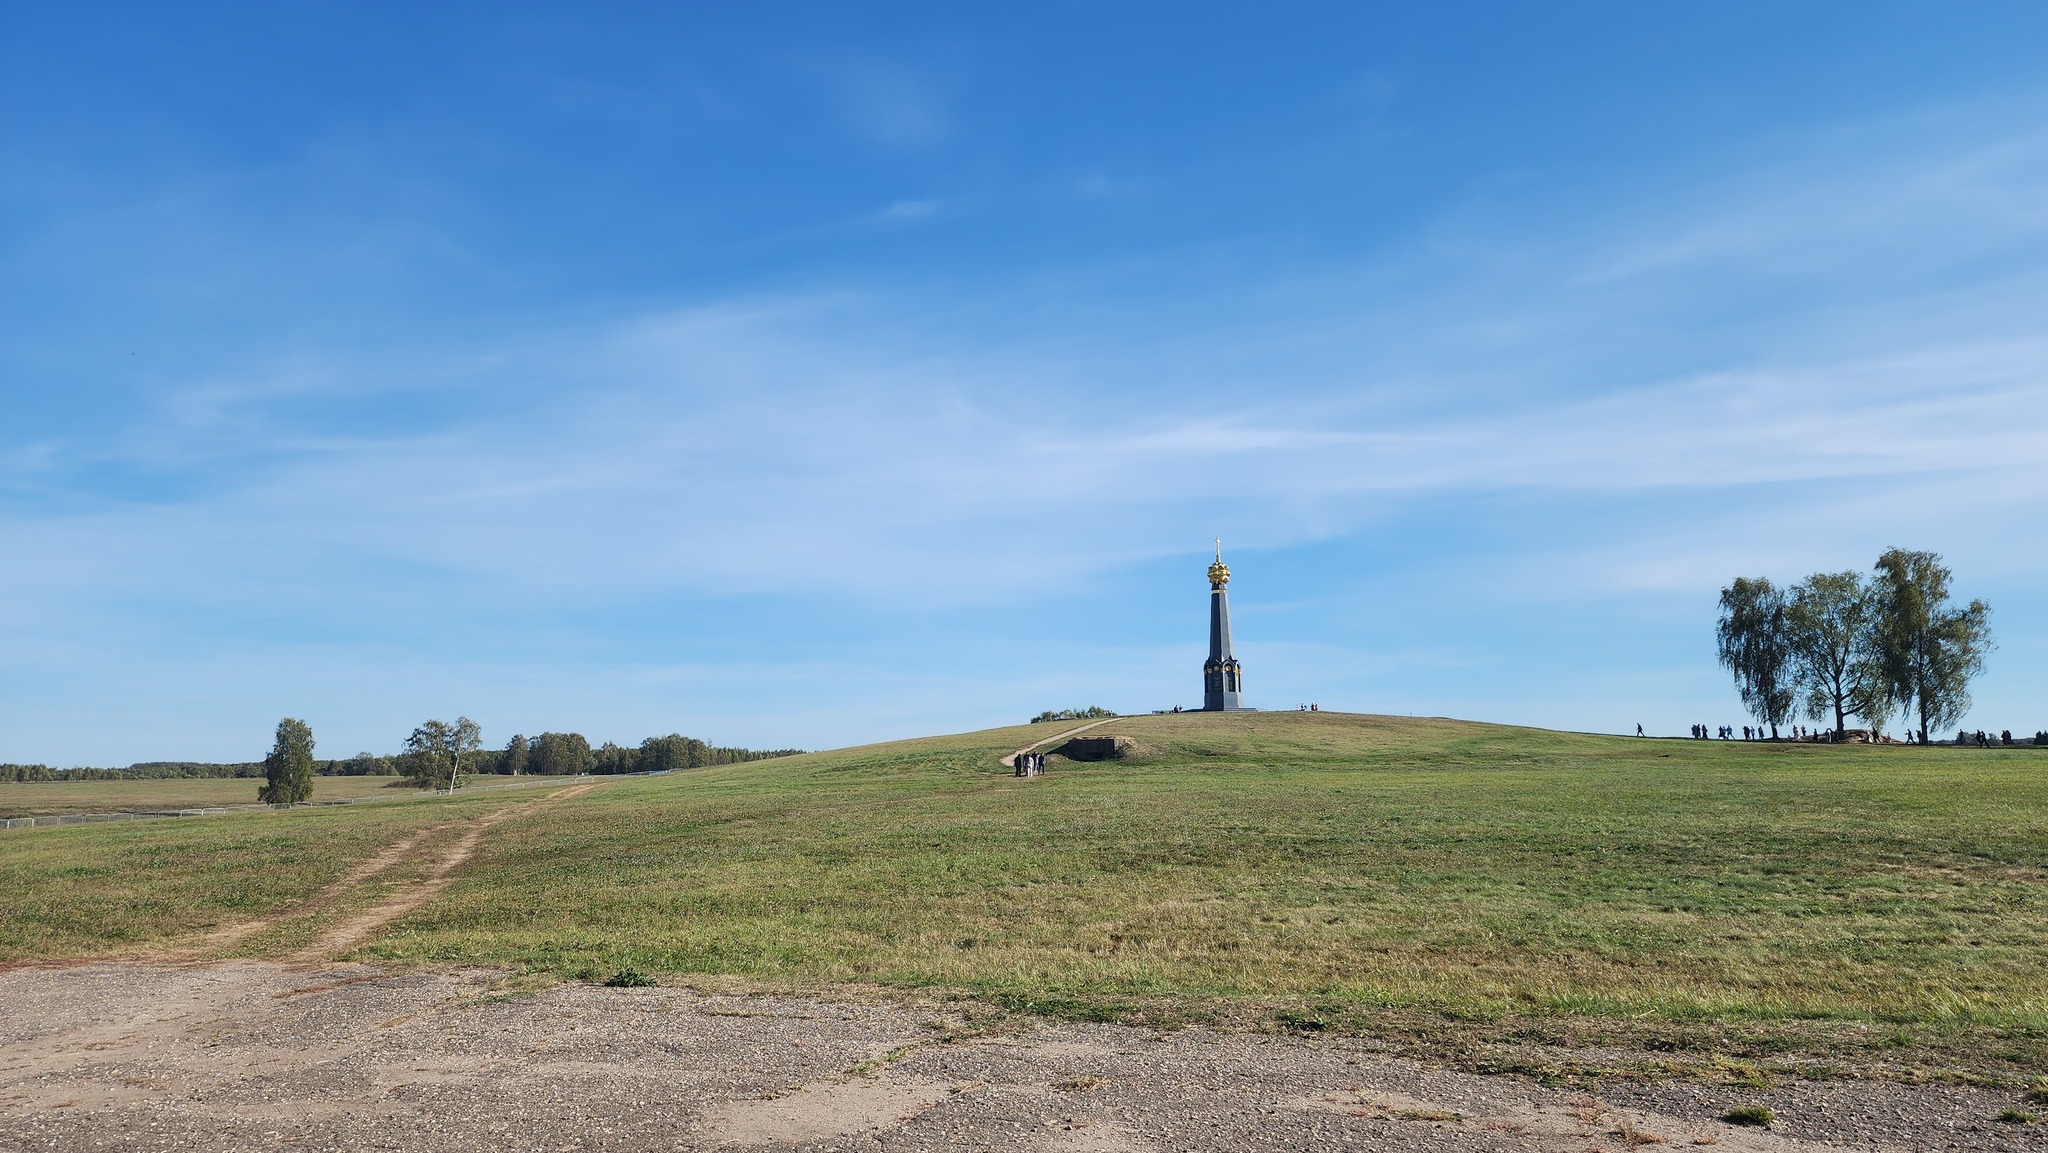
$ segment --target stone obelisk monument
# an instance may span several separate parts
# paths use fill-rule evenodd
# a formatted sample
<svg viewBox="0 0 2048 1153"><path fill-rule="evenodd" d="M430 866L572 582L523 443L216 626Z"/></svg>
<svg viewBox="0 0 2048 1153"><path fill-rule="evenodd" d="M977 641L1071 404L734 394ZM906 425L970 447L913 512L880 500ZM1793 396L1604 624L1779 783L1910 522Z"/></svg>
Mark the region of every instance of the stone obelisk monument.
<svg viewBox="0 0 2048 1153"><path fill-rule="evenodd" d="M1207 573L1211 585L1209 651L1204 666L1204 711L1226 711L1244 709L1241 694L1241 669L1233 650L1227 594L1230 571L1221 559L1219 539L1215 559Z"/></svg>

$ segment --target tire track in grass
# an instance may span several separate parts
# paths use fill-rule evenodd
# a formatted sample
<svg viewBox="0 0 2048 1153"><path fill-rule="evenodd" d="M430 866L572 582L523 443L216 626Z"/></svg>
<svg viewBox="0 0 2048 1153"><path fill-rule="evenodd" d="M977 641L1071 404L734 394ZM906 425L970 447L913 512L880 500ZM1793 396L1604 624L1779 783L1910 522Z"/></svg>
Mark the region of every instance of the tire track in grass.
<svg viewBox="0 0 2048 1153"><path fill-rule="evenodd" d="M452 873L472 856L485 833L498 823L542 805L586 793L604 782L592 782L553 791L521 804L509 806L466 822L447 822L425 828L387 846L351 867L346 873L295 905L264 915L209 930L168 948L151 950L137 960L178 963L208 960L215 952L292 920L328 907L407 862L418 847L436 835L463 827L466 831L441 855L418 885L358 913L323 932L312 944L289 955L288 960L296 962L320 960L361 943L385 924L424 904L452 881Z"/></svg>
<svg viewBox="0 0 2048 1153"><path fill-rule="evenodd" d="M356 914L325 930L312 944L286 957L291 962L307 962L327 959L363 943L390 922L424 905L452 883L454 871L470 859L486 833L498 823L537 807L583 794L598 786L596 782L556 791L527 804L502 809L471 821L467 830L443 855L417 885Z"/></svg>
<svg viewBox="0 0 2048 1153"><path fill-rule="evenodd" d="M234 944L280 923L285 919L318 910L334 903L353 890L400 865L423 839L447 826L432 826L392 844L356 865L343 875L314 893L298 905L267 915L210 930L167 960L199 955L221 947Z"/></svg>

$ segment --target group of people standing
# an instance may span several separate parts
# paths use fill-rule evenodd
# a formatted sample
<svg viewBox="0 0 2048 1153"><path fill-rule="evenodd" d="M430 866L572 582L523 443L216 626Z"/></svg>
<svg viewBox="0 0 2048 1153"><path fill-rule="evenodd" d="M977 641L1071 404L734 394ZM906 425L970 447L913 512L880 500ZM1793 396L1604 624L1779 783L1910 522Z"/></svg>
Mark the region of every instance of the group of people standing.
<svg viewBox="0 0 2048 1153"><path fill-rule="evenodd" d="M2010 730L2003 730L1995 737L1990 736L1984 730L1979 730L1972 734L1965 730L1958 730L1957 744L1966 746L1973 744L1978 747L1987 748L1995 745L2011 747L2016 743ZM2036 745L2044 744L2042 733L2037 733L2035 740Z"/></svg>
<svg viewBox="0 0 2048 1153"><path fill-rule="evenodd" d="M1819 741L1834 742L1838 735L1831 730L1815 731L1799 725L1793 725L1787 731L1787 738L1797 741ZM1691 735L1697 739L1735 739L1736 730L1734 726L1719 726L1710 732L1707 725L1693 725ZM1754 740L1779 739L1775 736L1767 737L1764 727L1744 725L1740 729L1741 740ZM1910 732L1906 743L1913 743ZM1638 735L1643 735L1639 724Z"/></svg>
<svg viewBox="0 0 2048 1153"><path fill-rule="evenodd" d="M1971 733L1965 729L1957 732L1956 745L1981 747L2012 746L2017 744L2009 729L1993 735L1981 730ZM1814 729L1801 725L1792 725L1787 731L1787 738L1793 741L1835 743L1844 740L1844 734L1831 729ZM1860 730L1851 730L1845 735L1850 742L1866 740L1879 743L1930 744L1926 734L1909 728L1905 731L1903 741L1895 741L1888 737ZM1689 728L1693 739L1735 740L1736 727L1724 725L1712 728L1697 723ZM1744 741L1768 739L1763 727L1743 725L1740 729L1740 736ZM2048 745L2048 730L2036 735L2036 745ZM1637 724L1636 736L1646 736L1643 726Z"/></svg>
<svg viewBox="0 0 2048 1153"><path fill-rule="evenodd" d="M1017 754L1014 759L1015 777L1030 777L1043 774L1046 754L1028 751Z"/></svg>
<svg viewBox="0 0 2048 1153"><path fill-rule="evenodd" d="M1734 726L1723 725L1710 730L1708 726L1696 724L1691 727L1691 736L1696 739L1713 739L1730 740L1736 738L1736 730ZM1767 738L1765 731L1761 726L1743 725L1740 730L1741 739L1746 741L1753 740L1778 739L1774 736ZM1799 735L1799 730L1796 725L1791 731L1793 739L1807 739ZM1640 724L1637 735L1644 735Z"/></svg>

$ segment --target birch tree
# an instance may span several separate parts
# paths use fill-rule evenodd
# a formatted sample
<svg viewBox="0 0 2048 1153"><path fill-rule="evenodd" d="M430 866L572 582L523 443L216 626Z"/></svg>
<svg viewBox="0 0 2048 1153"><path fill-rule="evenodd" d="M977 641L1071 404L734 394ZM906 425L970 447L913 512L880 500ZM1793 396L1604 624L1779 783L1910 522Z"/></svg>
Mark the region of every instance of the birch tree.
<svg viewBox="0 0 2048 1153"><path fill-rule="evenodd" d="M1995 648L1988 625L1989 606L1979 599L1962 606L1952 605L1949 587L1952 575L1937 553L1893 548L1879 557L1872 586L1874 611L1873 642L1886 695L1911 718L1917 717L1921 739L1962 719L1970 707L1969 681L1981 671L1985 656Z"/></svg>
<svg viewBox="0 0 2048 1153"><path fill-rule="evenodd" d="M1792 672L1785 596L1766 578L1738 578L1720 594L1721 614L1717 629L1718 660L1731 671L1743 703L1753 715L1770 727L1772 739L1778 738L1778 726L1792 718L1796 682Z"/></svg>

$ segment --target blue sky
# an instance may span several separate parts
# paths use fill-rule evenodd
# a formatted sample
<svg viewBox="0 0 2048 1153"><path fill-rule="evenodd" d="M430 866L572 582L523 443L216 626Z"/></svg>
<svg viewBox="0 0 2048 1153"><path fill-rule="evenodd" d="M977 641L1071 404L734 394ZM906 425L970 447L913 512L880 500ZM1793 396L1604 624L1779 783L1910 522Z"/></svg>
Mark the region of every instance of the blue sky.
<svg viewBox="0 0 2048 1153"><path fill-rule="evenodd" d="M0 56L0 760L79 764L260 757L278 716L306 717L327 756L393 749L417 721L468 713L491 742L552 728L625 743L676 730L726 744L825 747L1019 721L1047 707L1197 705L1210 539L1224 538L1250 703L1455 716L1607 732L1745 720L1711 650L1716 591L1732 577L1865 568L1891 544L1943 552L1962 595L1990 601L1997 640L1969 724L2033 733L2048 713L2048 9L2035 4L1102 6L714 5L7 5Z"/></svg>

